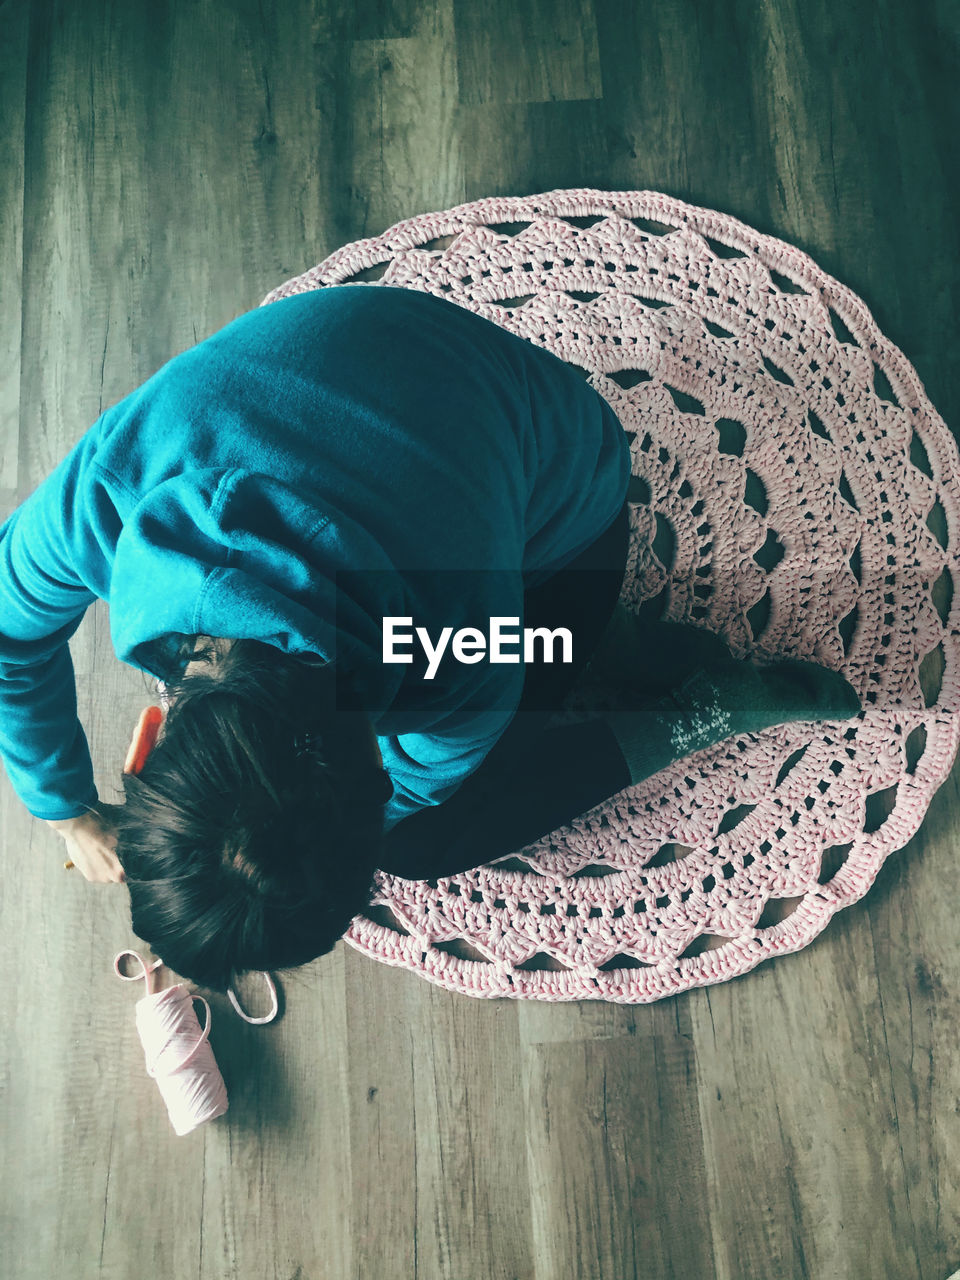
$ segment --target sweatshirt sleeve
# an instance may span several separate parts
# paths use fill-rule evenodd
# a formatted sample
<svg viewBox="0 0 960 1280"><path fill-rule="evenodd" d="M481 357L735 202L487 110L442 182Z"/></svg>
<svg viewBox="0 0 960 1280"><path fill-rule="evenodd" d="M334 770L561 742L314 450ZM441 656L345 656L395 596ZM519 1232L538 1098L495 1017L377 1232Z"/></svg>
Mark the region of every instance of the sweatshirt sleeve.
<svg viewBox="0 0 960 1280"><path fill-rule="evenodd" d="M631 785L630 772L613 732L603 717L544 729L533 735L521 733L507 735L489 754L482 765L444 803L418 811L386 832L380 867L388 873L412 880L429 879L461 873L517 852Z"/></svg>
<svg viewBox="0 0 960 1280"><path fill-rule="evenodd" d="M77 715L75 672L68 644L94 599L108 596L110 551L119 530L119 516L93 461L97 438L92 427L55 469L0 527L0 753L12 786L31 814L46 821L78 816L98 801L87 738Z"/></svg>
<svg viewBox="0 0 960 1280"><path fill-rule="evenodd" d="M486 732L466 739L434 734L404 734L377 737L383 765L395 789L384 810L384 832L390 831L398 823L425 808L432 808L450 800L467 777L476 771L502 734L513 713L493 711L486 716Z"/></svg>

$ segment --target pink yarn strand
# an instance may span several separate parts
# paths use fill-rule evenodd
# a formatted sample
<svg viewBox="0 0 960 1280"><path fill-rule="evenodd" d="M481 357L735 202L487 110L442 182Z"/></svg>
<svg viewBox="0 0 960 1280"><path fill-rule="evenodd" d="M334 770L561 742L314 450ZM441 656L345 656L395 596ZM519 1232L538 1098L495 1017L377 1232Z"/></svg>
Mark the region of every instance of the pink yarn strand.
<svg viewBox="0 0 960 1280"><path fill-rule="evenodd" d="M228 988L228 996L235 1010L241 1018L253 1025L261 1025L271 1022L277 1015L279 1007L276 989L271 976L268 972L261 972L264 978L271 995L272 1004L271 1009L265 1016L251 1017L244 1011L232 986Z"/></svg>

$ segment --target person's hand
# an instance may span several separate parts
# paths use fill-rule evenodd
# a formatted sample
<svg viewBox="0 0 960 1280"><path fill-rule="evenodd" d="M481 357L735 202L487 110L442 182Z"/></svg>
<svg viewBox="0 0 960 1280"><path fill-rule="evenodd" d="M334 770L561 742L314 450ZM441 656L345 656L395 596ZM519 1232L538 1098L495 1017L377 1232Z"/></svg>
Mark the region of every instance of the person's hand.
<svg viewBox="0 0 960 1280"><path fill-rule="evenodd" d="M98 883L125 882L125 876L115 851L117 841L111 813L120 807L98 800L95 806L80 816L59 820L47 820L47 825L56 830L64 840L68 855L64 865L69 869L78 868L87 880ZM159 707L150 704L140 715L124 764L124 772L138 774L157 739L164 714Z"/></svg>
<svg viewBox="0 0 960 1280"><path fill-rule="evenodd" d="M100 801L96 809L70 819L48 821L47 825L53 827L64 840L68 857L88 881L99 883L123 882L125 877L115 851L117 840L110 817L111 806Z"/></svg>

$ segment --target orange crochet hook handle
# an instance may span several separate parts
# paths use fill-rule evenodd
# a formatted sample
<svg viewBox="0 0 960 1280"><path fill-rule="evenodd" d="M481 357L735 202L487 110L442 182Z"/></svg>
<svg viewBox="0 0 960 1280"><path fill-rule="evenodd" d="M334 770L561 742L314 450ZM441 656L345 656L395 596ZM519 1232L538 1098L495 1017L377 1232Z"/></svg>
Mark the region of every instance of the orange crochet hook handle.
<svg viewBox="0 0 960 1280"><path fill-rule="evenodd" d="M123 771L127 773L139 774L153 746L155 745L163 718L162 710L158 706L150 705L140 715L124 765Z"/></svg>

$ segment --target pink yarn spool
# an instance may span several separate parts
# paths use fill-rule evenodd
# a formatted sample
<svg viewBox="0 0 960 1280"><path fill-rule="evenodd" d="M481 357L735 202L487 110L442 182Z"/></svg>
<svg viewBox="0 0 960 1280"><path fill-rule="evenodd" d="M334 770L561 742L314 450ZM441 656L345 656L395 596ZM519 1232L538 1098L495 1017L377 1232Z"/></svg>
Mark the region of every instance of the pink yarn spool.
<svg viewBox="0 0 960 1280"><path fill-rule="evenodd" d="M135 1007L137 1027L145 1055L147 1073L156 1080L175 1131L179 1137L225 1113L229 1106L226 1088L209 1043L212 1013L205 998L189 991L183 982L157 992L152 990L151 974L163 963L159 958L148 966L140 954L133 950L123 950L114 959L114 971L125 981L138 981L141 974L124 975L119 966L123 956L133 956L139 961L147 991ZM252 1024L271 1022L278 1012L276 989L269 974L263 974L272 993L272 1010L266 1015L253 1019L244 1012L231 988L228 993L238 1014ZM201 1029L193 1005L194 1000L201 1000L206 1010L205 1026Z"/></svg>

